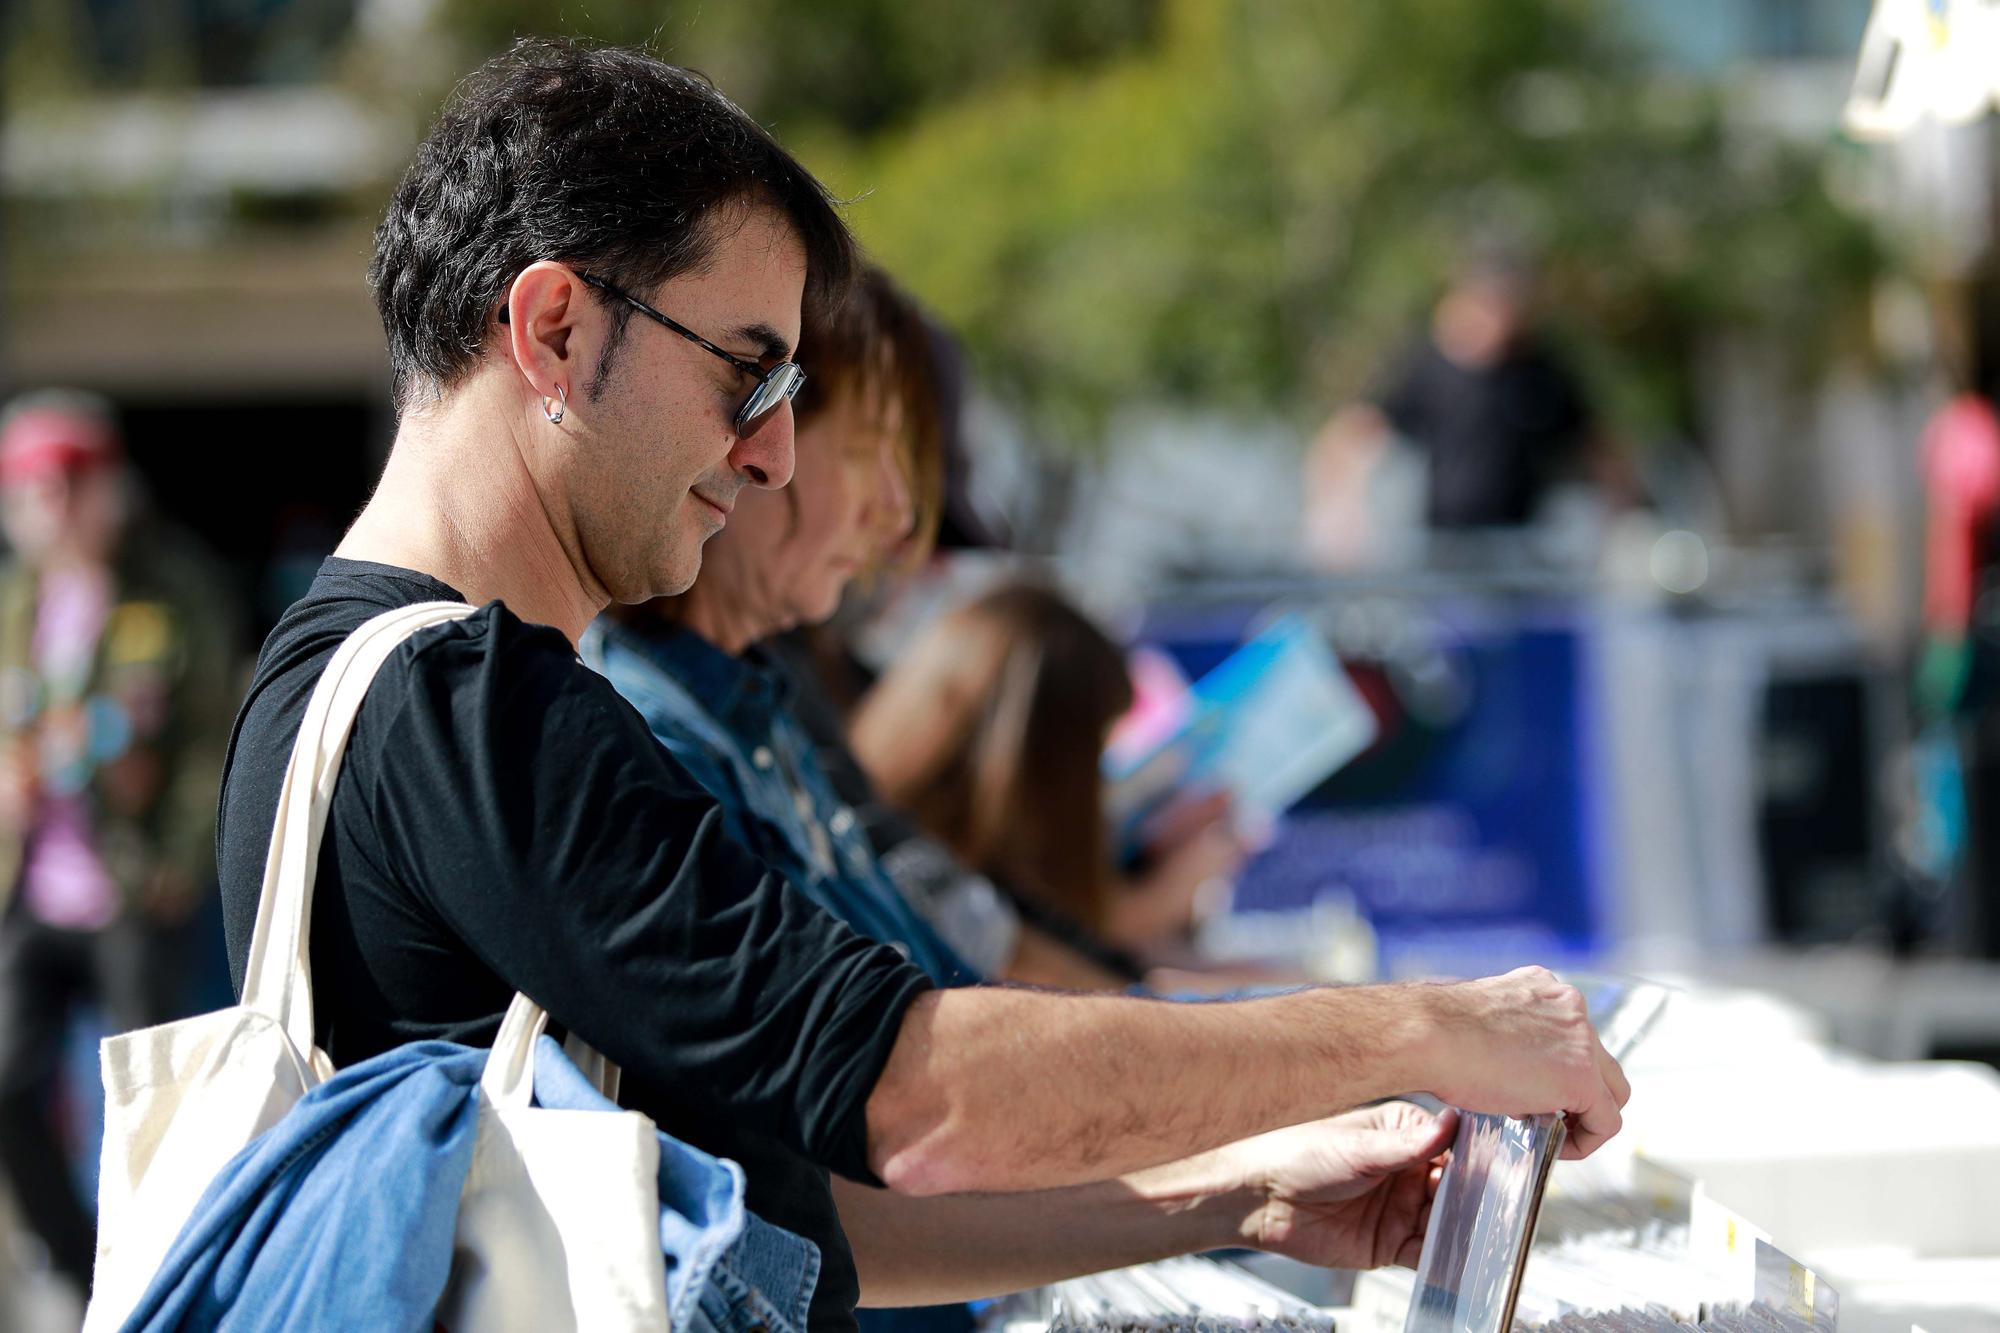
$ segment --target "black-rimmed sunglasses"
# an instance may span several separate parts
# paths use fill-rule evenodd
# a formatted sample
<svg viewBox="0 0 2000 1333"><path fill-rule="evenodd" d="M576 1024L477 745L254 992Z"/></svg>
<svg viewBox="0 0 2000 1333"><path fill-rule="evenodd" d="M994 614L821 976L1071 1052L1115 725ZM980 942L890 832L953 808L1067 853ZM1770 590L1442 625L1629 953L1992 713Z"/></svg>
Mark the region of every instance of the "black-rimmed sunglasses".
<svg viewBox="0 0 2000 1333"><path fill-rule="evenodd" d="M578 273L583 282L627 303L639 312L754 378L757 383L735 414L733 426L738 439L749 439L764 425L780 406L792 399L805 382L806 374L796 362L785 360L767 368L758 362L734 355L609 282L588 273Z"/></svg>

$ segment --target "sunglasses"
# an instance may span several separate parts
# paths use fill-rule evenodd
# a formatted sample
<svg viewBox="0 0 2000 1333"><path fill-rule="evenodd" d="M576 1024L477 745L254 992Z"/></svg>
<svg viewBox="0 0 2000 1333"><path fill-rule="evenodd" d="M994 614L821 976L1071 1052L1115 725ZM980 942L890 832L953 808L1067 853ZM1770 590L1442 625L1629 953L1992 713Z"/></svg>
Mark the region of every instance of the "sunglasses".
<svg viewBox="0 0 2000 1333"><path fill-rule="evenodd" d="M805 382L807 374L793 361L781 361L767 368L758 362L732 354L611 283L588 273L578 273L579 278L586 284L625 302L642 314L735 367L755 380L756 384L734 415L733 427L738 439L747 439L754 435L781 406L792 399Z"/></svg>

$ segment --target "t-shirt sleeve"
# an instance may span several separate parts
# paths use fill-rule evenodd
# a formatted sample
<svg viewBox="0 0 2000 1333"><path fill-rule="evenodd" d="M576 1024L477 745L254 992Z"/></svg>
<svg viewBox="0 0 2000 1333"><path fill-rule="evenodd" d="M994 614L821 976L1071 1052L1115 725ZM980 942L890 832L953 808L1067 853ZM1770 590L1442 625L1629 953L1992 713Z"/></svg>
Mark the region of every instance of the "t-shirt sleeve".
<svg viewBox="0 0 2000 1333"><path fill-rule="evenodd" d="M371 696L354 736L373 738L371 811L387 865L493 971L607 1056L701 1111L768 1134L841 1174L867 1181L865 1103L894 1045L906 1006L931 983L894 950L856 934L725 837L719 807L695 790L655 742L642 720L602 679L577 662L562 636L491 607L477 616L404 646L406 664L388 712Z"/></svg>

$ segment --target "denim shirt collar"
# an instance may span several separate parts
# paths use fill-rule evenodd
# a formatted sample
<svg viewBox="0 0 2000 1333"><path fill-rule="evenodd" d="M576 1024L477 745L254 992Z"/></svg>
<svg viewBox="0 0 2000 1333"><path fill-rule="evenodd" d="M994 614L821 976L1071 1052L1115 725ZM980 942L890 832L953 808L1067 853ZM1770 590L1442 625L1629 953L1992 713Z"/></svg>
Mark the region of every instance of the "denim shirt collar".
<svg viewBox="0 0 2000 1333"><path fill-rule="evenodd" d="M683 685L744 749L761 744L771 733L778 717L790 707L795 686L783 672L772 666L760 648L753 646L741 656L731 656L696 632L675 622L662 621L637 629L625 624L616 628L618 638Z"/></svg>

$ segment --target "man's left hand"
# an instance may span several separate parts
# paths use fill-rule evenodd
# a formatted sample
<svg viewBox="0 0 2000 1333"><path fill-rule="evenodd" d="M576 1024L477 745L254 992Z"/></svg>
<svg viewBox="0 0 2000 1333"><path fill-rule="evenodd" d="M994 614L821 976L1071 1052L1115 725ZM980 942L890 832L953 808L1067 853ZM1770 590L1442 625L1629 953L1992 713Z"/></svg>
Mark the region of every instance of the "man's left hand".
<svg viewBox="0 0 2000 1333"><path fill-rule="evenodd" d="M1432 1202L1456 1125L1456 1111L1437 1116L1409 1102L1391 1102L1257 1136L1225 1149L1262 1202L1244 1220L1241 1231L1245 1244L1321 1267L1366 1268L1394 1264L1412 1267L1418 1262Z"/></svg>

